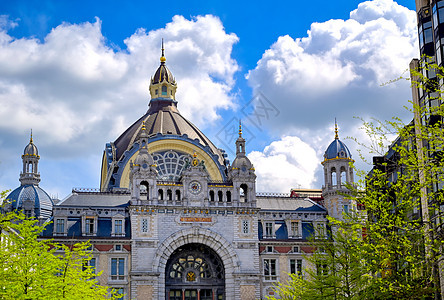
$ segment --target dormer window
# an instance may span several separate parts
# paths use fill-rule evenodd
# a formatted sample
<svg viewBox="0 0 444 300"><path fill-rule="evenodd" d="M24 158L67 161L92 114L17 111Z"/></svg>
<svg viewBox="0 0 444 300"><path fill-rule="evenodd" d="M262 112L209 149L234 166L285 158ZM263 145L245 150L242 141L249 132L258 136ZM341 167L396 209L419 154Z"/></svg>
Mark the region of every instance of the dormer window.
<svg viewBox="0 0 444 300"><path fill-rule="evenodd" d="M162 86L162 95L165 96L167 95L167 86L163 85L165 86Z"/></svg>

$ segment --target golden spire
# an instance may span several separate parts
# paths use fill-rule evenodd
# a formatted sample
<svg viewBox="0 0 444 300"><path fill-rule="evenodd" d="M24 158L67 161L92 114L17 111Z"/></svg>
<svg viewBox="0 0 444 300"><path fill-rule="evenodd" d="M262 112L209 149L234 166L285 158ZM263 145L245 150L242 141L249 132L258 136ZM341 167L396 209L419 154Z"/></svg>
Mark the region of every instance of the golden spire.
<svg viewBox="0 0 444 300"><path fill-rule="evenodd" d="M164 55L164 42L162 37L162 49L161 47L162 54L160 60L161 63L165 63L166 59Z"/></svg>
<svg viewBox="0 0 444 300"><path fill-rule="evenodd" d="M239 136L241 139L242 135L242 127L241 120L239 120Z"/></svg>
<svg viewBox="0 0 444 300"><path fill-rule="evenodd" d="M142 124L141 130L145 130L144 131L146 130L145 124L145 121L143 121Z"/></svg>
<svg viewBox="0 0 444 300"><path fill-rule="evenodd" d="M335 117L335 139L339 139L338 134L338 129L336 119Z"/></svg>
<svg viewBox="0 0 444 300"><path fill-rule="evenodd" d="M30 142L31 143L33 143L32 133L32 129L31 128Z"/></svg>

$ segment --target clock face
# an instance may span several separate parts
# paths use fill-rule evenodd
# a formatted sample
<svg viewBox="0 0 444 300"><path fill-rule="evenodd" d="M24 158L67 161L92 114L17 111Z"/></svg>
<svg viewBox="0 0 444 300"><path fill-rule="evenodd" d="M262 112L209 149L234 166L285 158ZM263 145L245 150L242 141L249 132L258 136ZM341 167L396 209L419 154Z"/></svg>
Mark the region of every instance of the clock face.
<svg viewBox="0 0 444 300"><path fill-rule="evenodd" d="M247 169L246 166L242 166L241 169L244 173Z"/></svg>
<svg viewBox="0 0 444 300"><path fill-rule="evenodd" d="M145 162L142 166L143 169L147 169L148 167L148 166Z"/></svg>
<svg viewBox="0 0 444 300"><path fill-rule="evenodd" d="M189 185L189 191L194 194L199 194L201 190L201 184L197 181L192 181Z"/></svg>

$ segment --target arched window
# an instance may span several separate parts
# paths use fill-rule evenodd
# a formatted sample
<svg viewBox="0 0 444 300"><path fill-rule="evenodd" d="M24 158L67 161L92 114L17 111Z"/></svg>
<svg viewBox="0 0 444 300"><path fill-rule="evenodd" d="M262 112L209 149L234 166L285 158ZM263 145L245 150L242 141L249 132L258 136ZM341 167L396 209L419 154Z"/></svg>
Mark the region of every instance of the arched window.
<svg viewBox="0 0 444 300"><path fill-rule="evenodd" d="M226 195L227 202L231 202L231 193L232 192L228 191L227 190Z"/></svg>
<svg viewBox="0 0 444 300"><path fill-rule="evenodd" d="M210 190L209 194L210 198L210 201L214 201L215 200L214 197L215 199L215 194L213 190Z"/></svg>
<svg viewBox="0 0 444 300"><path fill-rule="evenodd" d="M331 184L332 186L336 186L337 184L337 178L336 169L333 167L331 170Z"/></svg>
<svg viewBox="0 0 444 300"><path fill-rule="evenodd" d="M176 201L180 201L181 199L181 195L180 190L176 190Z"/></svg>
<svg viewBox="0 0 444 300"><path fill-rule="evenodd" d="M223 192L222 191L218 191L218 201L221 202L223 201Z"/></svg>
<svg viewBox="0 0 444 300"><path fill-rule="evenodd" d="M341 185L345 184L347 181L346 175L346 171L344 167L341 167L340 181Z"/></svg>
<svg viewBox="0 0 444 300"><path fill-rule="evenodd" d="M248 202L248 186L245 184L241 184L240 187L240 193L241 197L243 195L244 197L244 201L242 202Z"/></svg>
<svg viewBox="0 0 444 300"><path fill-rule="evenodd" d="M172 201L172 190L168 189L167 192L167 200Z"/></svg>
<svg viewBox="0 0 444 300"><path fill-rule="evenodd" d="M143 200L148 200L149 190L149 185L147 181L144 181L140 182L140 199Z"/></svg>
<svg viewBox="0 0 444 300"><path fill-rule="evenodd" d="M162 86L162 95L165 95L166 97L167 93L167 86L163 85L165 86Z"/></svg>
<svg viewBox="0 0 444 300"><path fill-rule="evenodd" d="M163 200L164 199L163 195L163 191L164 190L160 189L158 191L158 200Z"/></svg>

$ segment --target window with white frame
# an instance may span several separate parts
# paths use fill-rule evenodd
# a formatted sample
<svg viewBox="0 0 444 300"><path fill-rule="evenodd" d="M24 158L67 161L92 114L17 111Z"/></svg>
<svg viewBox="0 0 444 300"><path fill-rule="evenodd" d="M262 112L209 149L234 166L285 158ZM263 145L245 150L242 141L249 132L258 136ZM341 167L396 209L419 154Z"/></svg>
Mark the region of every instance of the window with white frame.
<svg viewBox="0 0 444 300"><path fill-rule="evenodd" d="M249 234L250 232L250 221L248 220L242 220L242 233L245 234Z"/></svg>
<svg viewBox="0 0 444 300"><path fill-rule="evenodd" d="M88 217L86 218L85 219L85 233L89 235L95 234L94 233L94 226L95 221L93 217Z"/></svg>
<svg viewBox="0 0 444 300"><path fill-rule="evenodd" d="M125 258L111 258L111 280L124 280L125 272Z"/></svg>
<svg viewBox="0 0 444 300"><path fill-rule="evenodd" d="M293 246L293 252L296 253L300 253L300 249L299 246Z"/></svg>
<svg viewBox="0 0 444 300"><path fill-rule="evenodd" d="M301 275L302 275L302 259L290 259L290 273Z"/></svg>
<svg viewBox="0 0 444 300"><path fill-rule="evenodd" d="M56 233L63 234L65 231L65 220L63 219L56 219Z"/></svg>
<svg viewBox="0 0 444 300"><path fill-rule="evenodd" d="M277 259L264 259L263 262L263 272L265 280L270 281L278 280L277 279L276 260Z"/></svg>
<svg viewBox="0 0 444 300"><path fill-rule="evenodd" d="M265 225L265 236L268 237L272 237L273 235L273 223L271 222L266 222Z"/></svg>
<svg viewBox="0 0 444 300"><path fill-rule="evenodd" d="M143 218L142 220L141 218L141 232L143 233L147 233L149 230L148 224L148 220L147 218Z"/></svg>
<svg viewBox="0 0 444 300"><path fill-rule="evenodd" d="M291 236L294 237L298 237L299 235L299 222L297 221L291 221L291 225L290 223L291 229L290 227L291 231Z"/></svg>
<svg viewBox="0 0 444 300"><path fill-rule="evenodd" d="M123 235L123 220L119 219L118 220L114 220L114 233L117 235Z"/></svg>

